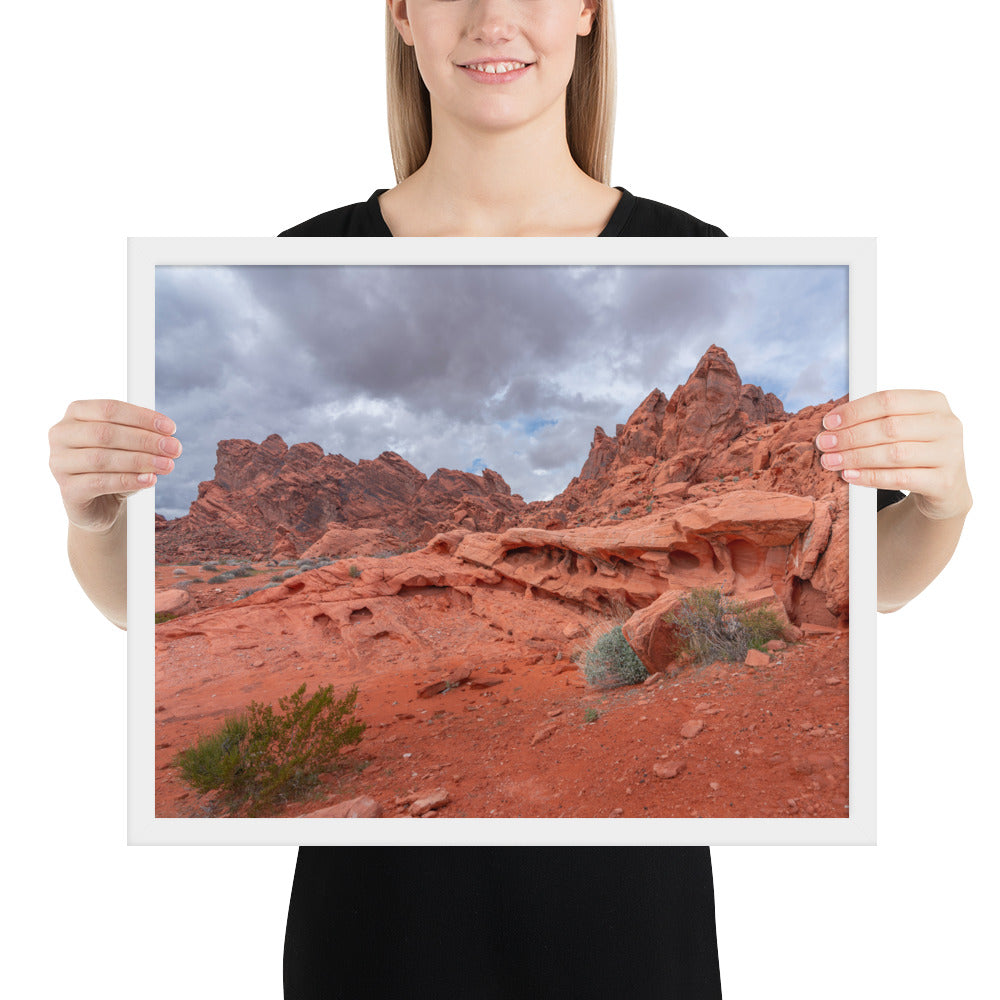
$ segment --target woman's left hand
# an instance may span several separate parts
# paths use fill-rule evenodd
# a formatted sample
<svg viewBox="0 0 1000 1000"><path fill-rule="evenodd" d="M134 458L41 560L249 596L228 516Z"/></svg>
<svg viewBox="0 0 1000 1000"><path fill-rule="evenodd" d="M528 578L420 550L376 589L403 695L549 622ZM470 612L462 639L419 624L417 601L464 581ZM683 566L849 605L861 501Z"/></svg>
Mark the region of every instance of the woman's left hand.
<svg viewBox="0 0 1000 1000"><path fill-rule="evenodd" d="M942 520L965 515L971 507L972 499L966 476L961 422L952 412L944 395L936 391L918 390L890 390L873 393L834 408L823 418L824 431L816 438L816 446L822 452L821 463L825 468L839 472L848 483L884 489L909 491L920 514L932 520Z"/></svg>

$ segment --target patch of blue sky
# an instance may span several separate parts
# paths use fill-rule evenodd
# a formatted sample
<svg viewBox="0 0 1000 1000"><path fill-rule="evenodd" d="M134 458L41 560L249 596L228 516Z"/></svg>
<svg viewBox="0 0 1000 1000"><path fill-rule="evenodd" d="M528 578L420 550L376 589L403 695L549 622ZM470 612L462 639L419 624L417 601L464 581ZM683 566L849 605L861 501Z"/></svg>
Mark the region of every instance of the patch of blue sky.
<svg viewBox="0 0 1000 1000"><path fill-rule="evenodd" d="M522 418L522 428L525 433L529 435L533 435L539 430L545 427L551 426L555 426L559 423L557 419L541 417L533 418Z"/></svg>
<svg viewBox="0 0 1000 1000"><path fill-rule="evenodd" d="M514 418L495 421L493 425L506 433L523 434L532 436L545 427L558 425L558 419L546 417L519 416Z"/></svg>

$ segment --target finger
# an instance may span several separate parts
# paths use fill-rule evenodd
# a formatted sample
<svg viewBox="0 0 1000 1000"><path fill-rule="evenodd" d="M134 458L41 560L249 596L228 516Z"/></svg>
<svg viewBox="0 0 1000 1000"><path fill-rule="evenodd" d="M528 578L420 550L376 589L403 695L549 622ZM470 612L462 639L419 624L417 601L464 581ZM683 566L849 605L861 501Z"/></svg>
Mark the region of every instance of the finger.
<svg viewBox="0 0 1000 1000"><path fill-rule="evenodd" d="M895 490L929 495L933 492L938 474L932 469L908 468L900 469L870 468L868 469L848 469L840 473L841 477L852 486L857 485L885 490Z"/></svg>
<svg viewBox="0 0 1000 1000"><path fill-rule="evenodd" d="M939 442L924 443L907 441L880 445L867 448L828 453L821 456L821 465L828 470L859 469L939 469L949 460L948 450Z"/></svg>
<svg viewBox="0 0 1000 1000"><path fill-rule="evenodd" d="M101 448L79 448L61 451L50 464L57 477L94 473L110 473L121 472L167 474L174 469L174 461L165 455L152 455L139 452L124 451Z"/></svg>
<svg viewBox="0 0 1000 1000"><path fill-rule="evenodd" d="M831 410L823 419L823 427L828 430L839 430L855 426L869 421L896 415L950 412L946 398L939 392L928 390L883 390L840 405Z"/></svg>
<svg viewBox="0 0 1000 1000"><path fill-rule="evenodd" d="M170 458L177 458L183 449L177 438L133 427L100 421L75 421L63 426L58 442L63 449L96 449L138 452L150 455L163 455Z"/></svg>
<svg viewBox="0 0 1000 1000"><path fill-rule="evenodd" d="M894 415L871 420L861 424L832 431L822 431L814 441L819 450L825 452L844 451L895 442L929 442L942 437L942 425L940 416L928 414L912 415Z"/></svg>
<svg viewBox="0 0 1000 1000"><path fill-rule="evenodd" d="M135 427L160 434L173 435L176 430L176 425L169 417L156 411L118 400L100 399L102 400L79 400L71 403L66 412L65 419L100 422Z"/></svg>
<svg viewBox="0 0 1000 1000"><path fill-rule="evenodd" d="M157 477L150 473L93 473L70 476L63 492L63 497L66 504L82 507L99 497L111 495L128 495L154 485Z"/></svg>

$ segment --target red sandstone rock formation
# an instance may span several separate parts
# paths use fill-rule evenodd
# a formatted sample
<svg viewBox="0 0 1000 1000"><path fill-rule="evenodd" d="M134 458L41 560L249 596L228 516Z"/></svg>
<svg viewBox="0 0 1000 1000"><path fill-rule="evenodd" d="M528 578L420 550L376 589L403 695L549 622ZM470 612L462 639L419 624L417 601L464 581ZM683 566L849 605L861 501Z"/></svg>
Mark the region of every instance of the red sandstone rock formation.
<svg viewBox="0 0 1000 1000"><path fill-rule="evenodd" d="M383 452L377 459L353 462L341 455L326 455L317 443L288 445L276 434L259 445L243 439L219 442L214 480L200 483L198 495L187 515L172 521L157 518L157 553L161 562L233 556L256 559L292 559L313 548L312 554L342 554L344 537L322 540L329 529L364 528L370 533L358 539L363 546L376 540L380 549L387 552L426 541L439 532L460 525L471 530L496 530L517 522L526 505L510 488L499 474L487 469L480 475L440 468L428 478L395 452Z"/></svg>
<svg viewBox="0 0 1000 1000"><path fill-rule="evenodd" d="M597 426L589 455L581 471L559 495L545 505L531 505L527 522L540 527L561 517L565 523L590 523L624 508L633 509L683 497L694 486L734 481L773 491L818 496L836 488L836 479L820 468L813 443L823 415L833 403L805 409L792 416L786 413L780 400L755 385L743 384L733 362L722 348L711 345L684 386L678 386L669 399L658 388L652 391L624 425L618 425L614 438Z"/></svg>
<svg viewBox="0 0 1000 1000"><path fill-rule="evenodd" d="M462 770L494 766L482 747L490 706L519 718L521 765L510 762L510 728L503 724L506 787L516 787L518 816L566 808L531 776L534 758L560 746L559 760L579 760L580 729L549 704L586 686L572 658L617 616L627 640L655 678L634 725L670 720L675 736L651 771L672 788L684 783L706 754L685 761L684 742L713 747L718 760L734 760L728 739L747 739L747 713L776 741L788 728L760 710L760 691L726 692L741 707L728 731L716 705L663 694L679 653L665 617L694 586L713 586L754 606L769 606L785 622L787 639L806 641L785 655L797 672L768 674L767 706L797 713L808 741L831 740L841 755L846 723L846 647L841 630L847 623L847 488L837 477L821 469L813 443L829 403L786 415L777 399L741 382L725 352L713 347L669 400L656 389L611 438L599 428L580 476L552 501L525 505L494 472L479 477L444 469L427 478L392 452L358 465L308 444L287 448L279 438L221 443L215 481L203 484L187 518L156 524L160 561L188 554L304 554L350 558L282 580L234 602L246 579L215 586L192 581L179 617L157 628L157 697L170 708L157 716L162 748L207 711L233 711L252 697L274 698L305 678L360 686L368 712L385 716L366 736L367 745L384 746L380 799L366 798L371 770L352 784L358 799L341 796L313 815L434 814L473 808L477 785L462 779ZM795 740L766 757L765 798L778 782L780 814L818 814L801 781L828 772L846 790L846 759L818 752L802 757ZM447 788L426 764L404 770L414 788L393 798L395 761L417 759L394 735L402 725L425 734L423 746L449 746L440 767L460 789ZM181 592L168 567L157 571L164 602ZM454 738L462 734L474 749L456 770ZM657 797L647 815L687 815ZM817 726L817 706L835 703L832 725ZM624 807L600 799L606 815L621 815ZM464 698L460 713L435 708ZM743 762L735 780L744 788L748 775Z"/></svg>

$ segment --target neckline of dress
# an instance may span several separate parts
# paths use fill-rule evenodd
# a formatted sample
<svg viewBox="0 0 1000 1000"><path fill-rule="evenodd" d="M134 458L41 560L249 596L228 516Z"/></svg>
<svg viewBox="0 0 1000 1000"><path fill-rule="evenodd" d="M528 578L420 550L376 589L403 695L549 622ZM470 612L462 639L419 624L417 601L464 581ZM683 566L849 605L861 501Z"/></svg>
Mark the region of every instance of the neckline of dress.
<svg viewBox="0 0 1000 1000"><path fill-rule="evenodd" d="M635 203L635 196L621 186L616 186L616 190L621 191L621 196L603 230L599 233L598 238L618 236ZM379 235L394 237L382 213L379 198L389 189L377 189L368 200L368 206L374 228L382 231Z"/></svg>

